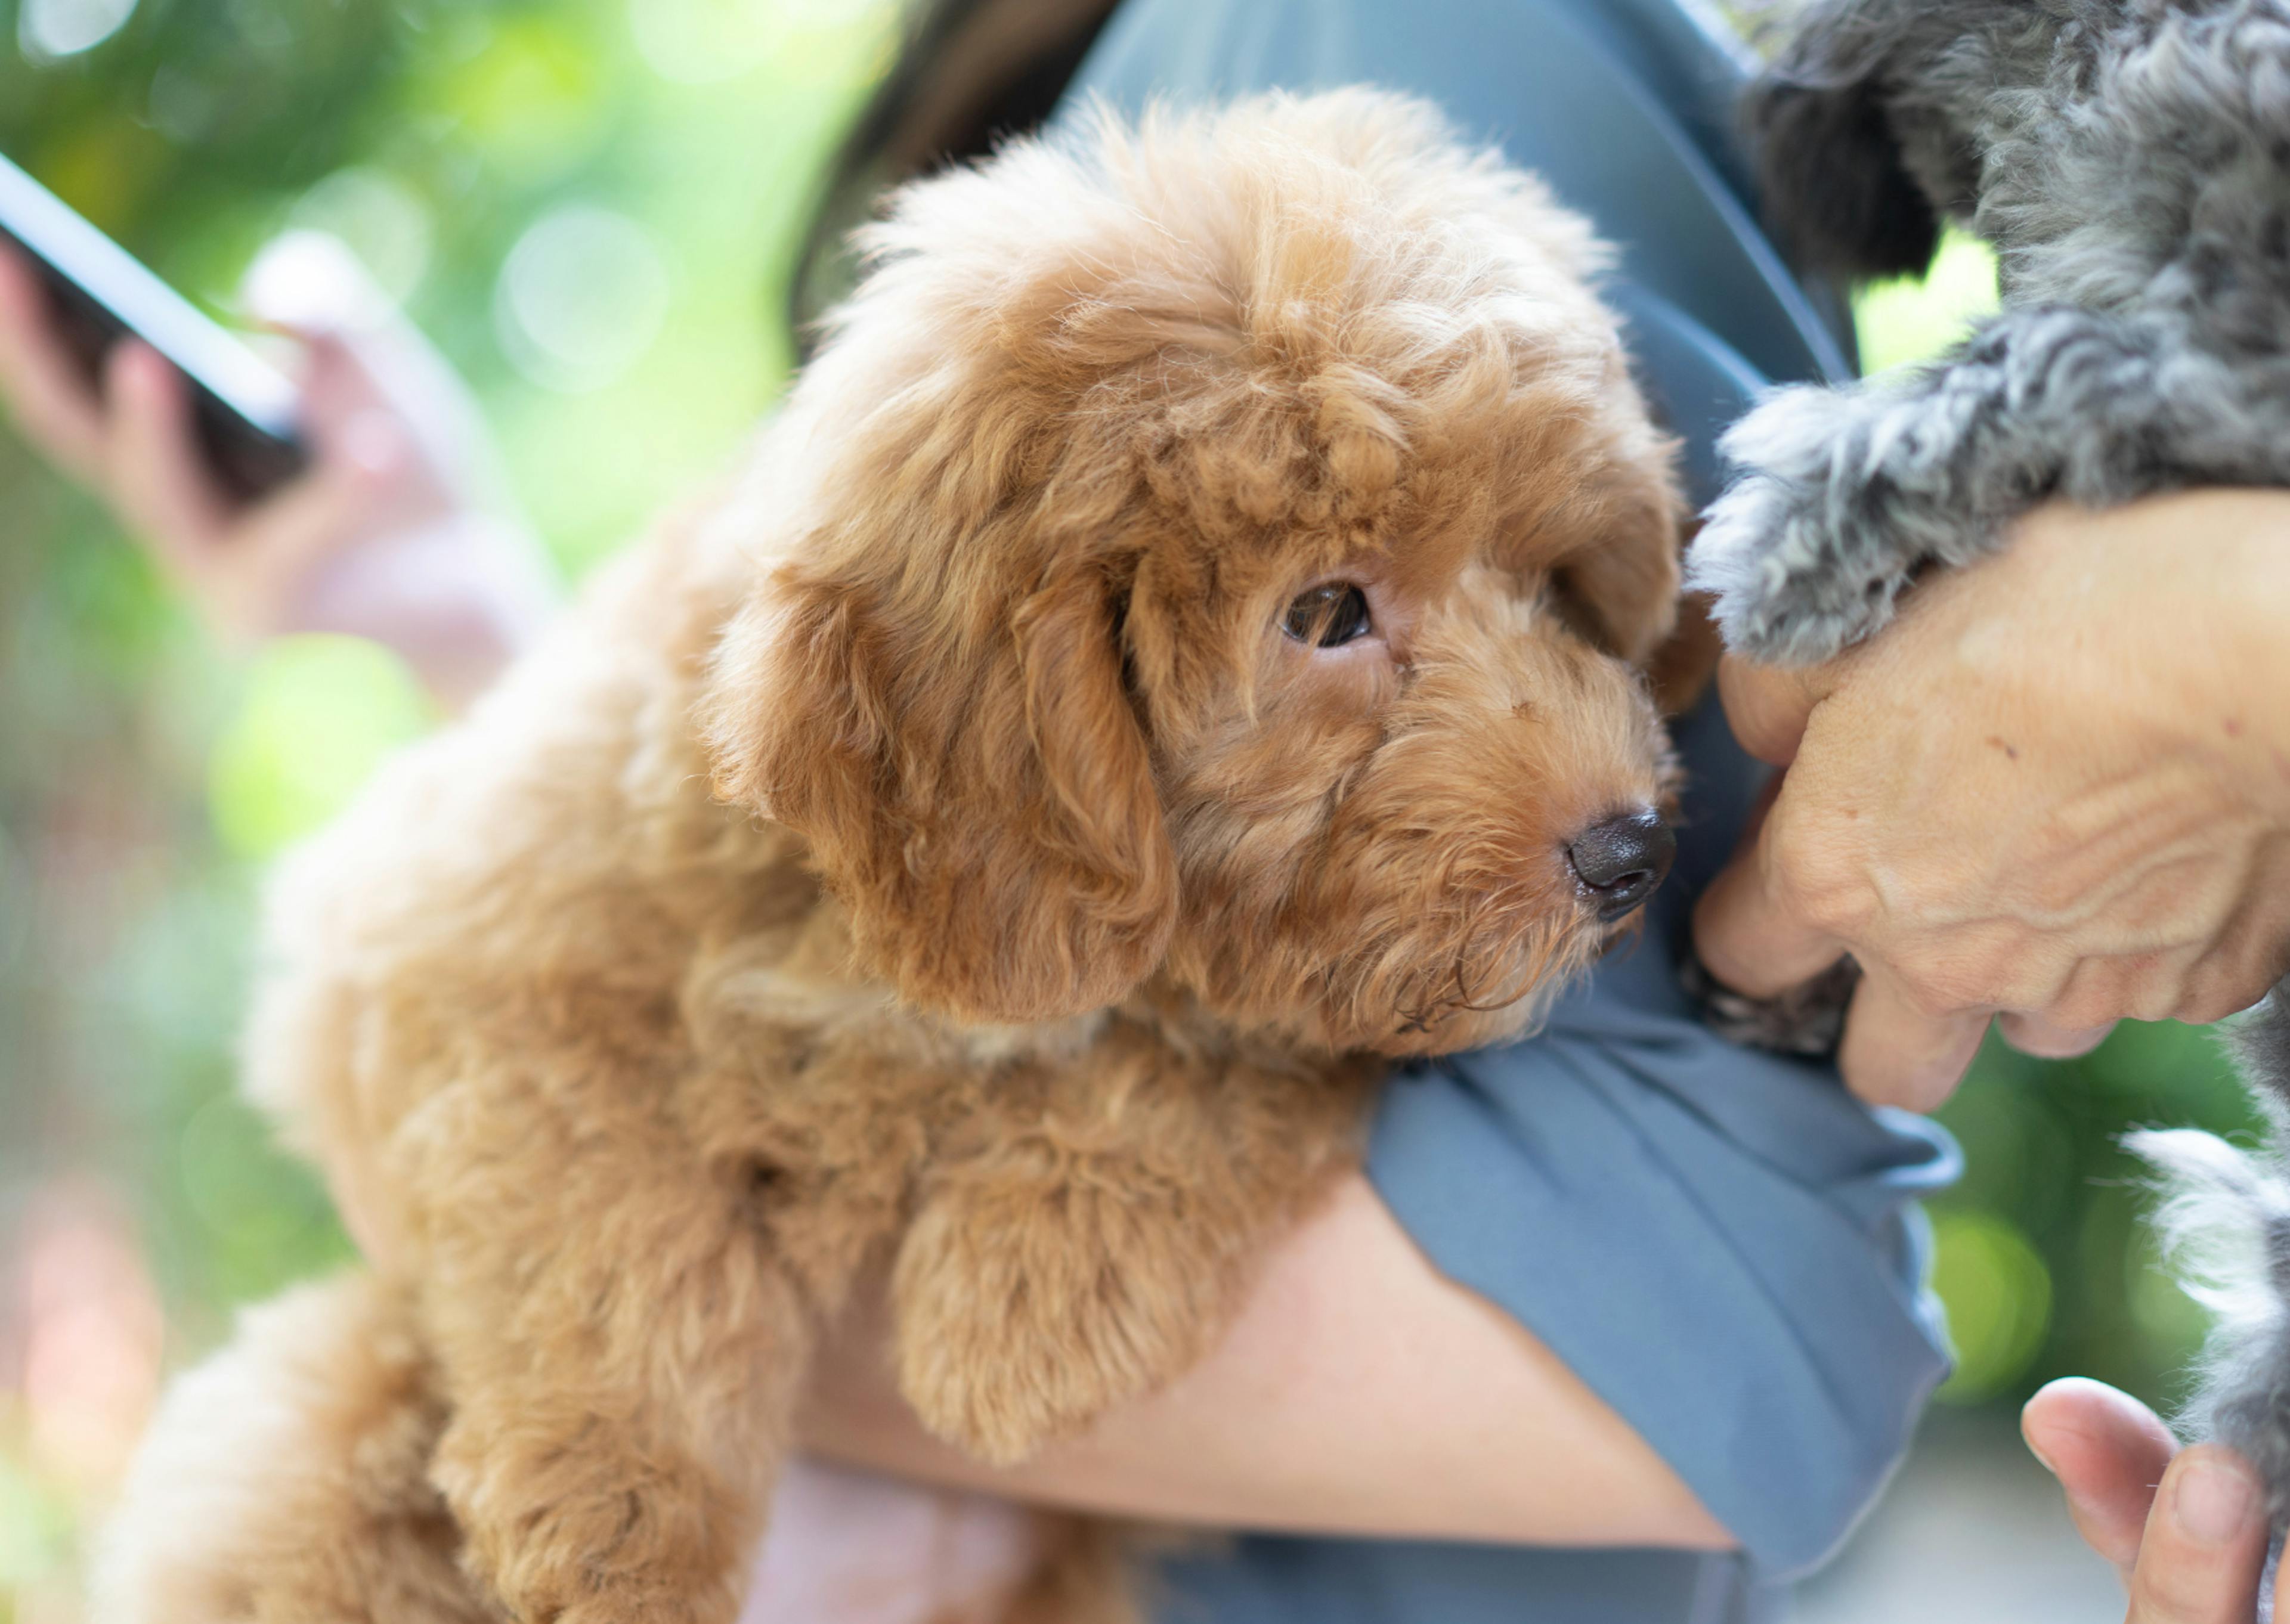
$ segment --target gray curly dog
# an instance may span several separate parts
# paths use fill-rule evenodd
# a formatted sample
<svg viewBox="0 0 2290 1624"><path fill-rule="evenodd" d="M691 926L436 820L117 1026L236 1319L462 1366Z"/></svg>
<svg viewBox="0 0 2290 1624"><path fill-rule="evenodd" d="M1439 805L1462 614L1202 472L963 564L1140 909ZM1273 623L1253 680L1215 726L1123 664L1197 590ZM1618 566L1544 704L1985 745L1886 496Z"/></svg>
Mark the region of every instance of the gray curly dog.
<svg viewBox="0 0 2290 1624"><path fill-rule="evenodd" d="M2011 522L2053 497L2101 508L2169 489L2202 485L2290 485L2290 0L1821 0L1750 104L1775 229L1802 265L1863 279L1922 270L1931 260L1944 217L1965 224L1998 247L2006 308L1937 365L1846 391L1795 388L1776 393L1726 439L1739 479L1712 508L1689 562L1689 583L1712 595L1729 644L1768 662L1817 662L1879 629L1920 571L1966 563L1998 548ZM2162 1220L2219 1319L2183 1430L2237 1445L2266 1478L2278 1527L2290 1516L2290 995L2282 987L2233 1036L2246 1079L2274 1124L2266 1148L2247 1154L2197 1132L2141 1133L2132 1146L2168 1174L2174 1192Z"/></svg>

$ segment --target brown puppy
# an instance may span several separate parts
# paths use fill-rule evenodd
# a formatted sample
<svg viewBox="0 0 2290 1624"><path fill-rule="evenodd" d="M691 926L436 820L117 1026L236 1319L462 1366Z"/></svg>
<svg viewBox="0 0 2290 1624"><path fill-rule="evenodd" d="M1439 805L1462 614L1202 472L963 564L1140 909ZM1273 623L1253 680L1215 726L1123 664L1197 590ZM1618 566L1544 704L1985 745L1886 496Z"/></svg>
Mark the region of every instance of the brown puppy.
<svg viewBox="0 0 2290 1624"><path fill-rule="evenodd" d="M273 911L275 967L251 1036L253 1088L326 1172L376 1271L251 1316L239 1347L183 1384L147 1452L107 1570L112 1618L723 1622L733 1615L815 1335L863 1268L889 1268L901 1386L931 1428L984 1458L1009 1461L1181 1372L1222 1326L1261 1244L1349 1162L1364 1097L1385 1060L1517 1036L1661 876L1664 743L1639 668L1672 625L1677 538L1668 452L1628 379L1614 323L1587 286L1601 251L1530 178L1457 148L1423 108L1351 92L1092 129L909 190L872 239L873 269L735 490L604 574L577 615L463 724L408 756L280 878ZM1042 1601L1043 1616L1109 1615L1103 1592Z"/></svg>

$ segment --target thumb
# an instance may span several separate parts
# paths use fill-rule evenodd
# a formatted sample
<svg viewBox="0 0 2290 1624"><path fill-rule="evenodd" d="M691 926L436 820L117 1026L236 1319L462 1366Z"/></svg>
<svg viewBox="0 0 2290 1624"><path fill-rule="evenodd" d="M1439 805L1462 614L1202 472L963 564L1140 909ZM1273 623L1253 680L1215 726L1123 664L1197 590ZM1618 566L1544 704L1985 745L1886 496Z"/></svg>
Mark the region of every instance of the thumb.
<svg viewBox="0 0 2290 1624"><path fill-rule="evenodd" d="M1719 689L1729 724L1741 746L1753 756L1775 765L1786 766L1793 760L1814 709L1834 691L1840 679L1835 664L1802 668L1766 665L1728 654L1719 667Z"/></svg>
<svg viewBox="0 0 2290 1624"><path fill-rule="evenodd" d="M300 229L280 236L264 248L244 277L241 301L254 318L300 341L305 355L301 384L307 428L325 452L361 420L391 409L393 404L376 371L375 359L399 319L388 296L344 244L324 233Z"/></svg>
<svg viewBox="0 0 2290 1624"><path fill-rule="evenodd" d="M1807 982L1836 964L1849 946L1804 917L1791 903L1784 876L1777 873L1768 836L1774 812L1789 791L1790 780L1786 771L1772 779L1733 857L1696 900L1691 921L1695 949L1708 972L1722 986L1753 999L1772 999Z"/></svg>
<svg viewBox="0 0 2290 1624"><path fill-rule="evenodd" d="M391 417L417 454L408 470L428 482L420 495L434 508L457 506L510 514L515 505L481 412L465 383L342 242L321 232L288 232L265 250L249 273L241 298L252 311L303 343L306 359L302 378L306 426L324 453L360 420L378 413Z"/></svg>
<svg viewBox="0 0 2290 1624"><path fill-rule="evenodd" d="M2133 1578L2126 1624L2244 1624L2254 1617L2269 1541L2263 1486L2247 1463L2217 1445L2200 1445L2181 1453L2166 1470L2147 1523Z"/></svg>
<svg viewBox="0 0 2290 1624"><path fill-rule="evenodd" d="M240 302L252 319L300 343L302 427L324 464L356 462L357 442L378 420L400 415L375 370L375 357L399 321L391 300L343 243L325 233L296 229L276 238L263 249L244 277Z"/></svg>
<svg viewBox="0 0 2290 1624"><path fill-rule="evenodd" d="M2152 1410L2122 1392L2092 1380L2068 1378L2050 1383L2028 1402L2022 1414L2022 1435L2030 1451L2059 1480L2076 1528L2092 1549L2116 1567L2128 1585L2158 1484L2179 1444Z"/></svg>
<svg viewBox="0 0 2290 1624"><path fill-rule="evenodd" d="M260 253L242 284L241 301L252 318L300 342L304 356L300 382L305 425L323 452L333 452L377 413L406 418L386 375L406 344L404 321L391 300L342 242L324 233L297 229L276 238Z"/></svg>

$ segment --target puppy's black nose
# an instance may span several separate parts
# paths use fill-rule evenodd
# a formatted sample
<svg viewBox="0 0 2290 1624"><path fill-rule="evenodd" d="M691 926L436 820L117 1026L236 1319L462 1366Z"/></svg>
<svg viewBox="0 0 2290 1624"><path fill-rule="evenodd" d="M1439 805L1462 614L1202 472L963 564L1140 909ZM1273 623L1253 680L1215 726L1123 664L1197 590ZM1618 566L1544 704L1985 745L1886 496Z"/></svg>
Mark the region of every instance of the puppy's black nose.
<svg viewBox="0 0 2290 1624"><path fill-rule="evenodd" d="M1568 857L1579 880L1595 897L1600 919L1608 923L1622 919L1643 905L1666 877L1676 854L1676 837L1658 813L1649 809L1605 820L1584 832L1568 847Z"/></svg>

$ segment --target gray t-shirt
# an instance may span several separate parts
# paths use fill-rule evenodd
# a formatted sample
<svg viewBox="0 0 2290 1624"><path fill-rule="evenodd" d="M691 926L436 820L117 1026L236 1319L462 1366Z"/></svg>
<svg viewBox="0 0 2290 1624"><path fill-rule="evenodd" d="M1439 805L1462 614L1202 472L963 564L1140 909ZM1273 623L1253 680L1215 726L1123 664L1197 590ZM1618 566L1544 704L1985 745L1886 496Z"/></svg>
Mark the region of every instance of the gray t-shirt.
<svg viewBox="0 0 2290 1624"><path fill-rule="evenodd" d="M1924 1290L1924 1233L1912 1200L1954 1176L1954 1148L1930 1124L1856 1106L1829 1068L1733 1049L1701 1028L1676 986L1672 954L1693 897L1729 853L1760 780L1711 703L1677 729L1689 780L1679 862L1637 945L1603 964L1531 1041L1410 1069L1389 1087L1373 1136L1368 1171L1386 1203L1438 1268L1515 1316L1632 1424L1741 1541L1743 1554L1532 1549L1263 1536L1163 1568L1160 1624L1728 1624L1770 1615L1784 1581L1832 1551L1883 1486L1947 1364L1938 1308ZM1436 100L1460 129L1541 173L1624 251L1613 286L1649 397L1688 442L1688 477L1705 499L1718 476L1712 439L1766 380L1848 376L1849 341L1833 304L1798 286L1753 226L1728 129L1742 57L1694 0L1126 0L1074 87L1123 107L1368 82Z"/></svg>

